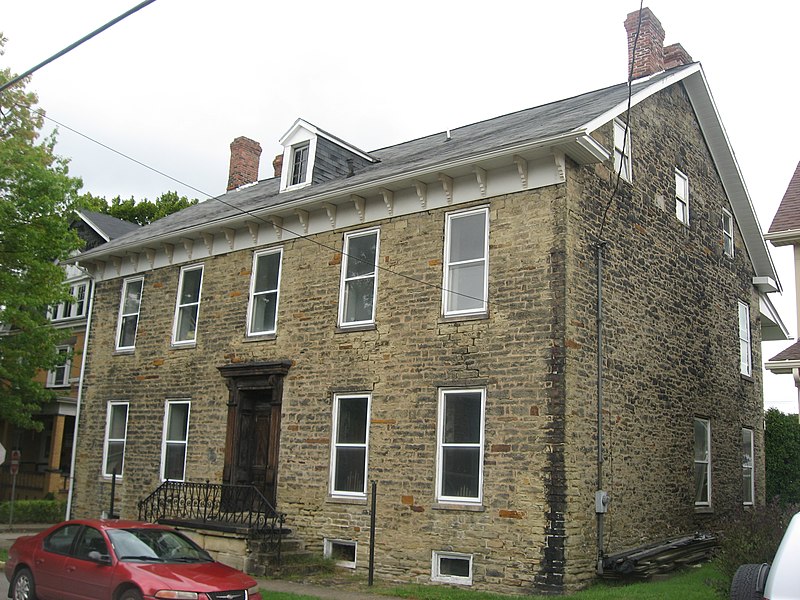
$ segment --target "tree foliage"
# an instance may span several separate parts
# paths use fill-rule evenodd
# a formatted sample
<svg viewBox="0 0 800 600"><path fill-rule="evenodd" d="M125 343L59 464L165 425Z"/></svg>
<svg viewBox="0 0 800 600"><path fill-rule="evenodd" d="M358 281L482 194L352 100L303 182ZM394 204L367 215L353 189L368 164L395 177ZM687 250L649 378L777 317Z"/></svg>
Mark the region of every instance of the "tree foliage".
<svg viewBox="0 0 800 600"><path fill-rule="evenodd" d="M765 432L766 490L768 499L779 498L782 503L800 503L800 423L797 415L787 415L773 408L766 412Z"/></svg>
<svg viewBox="0 0 800 600"><path fill-rule="evenodd" d="M192 205L197 204L198 200L180 196L175 191L169 191L157 197L154 202L147 199L136 201L133 197L123 201L118 195L109 202L103 197L94 196L89 193L82 195L80 201L87 209L107 214L116 218L141 225L146 225L156 220Z"/></svg>
<svg viewBox="0 0 800 600"><path fill-rule="evenodd" d="M68 175L67 161L54 153L55 133L42 137L43 117L34 107L38 100L36 95L25 90L24 81L0 93L0 324L0 417L22 427L39 429L41 425L34 418L43 403L51 399L54 395L33 379L38 371L52 369L60 360L56 347L65 333L49 327L47 308L70 298L64 283L64 272L59 263L80 247L81 241L69 227L75 211L81 181ZM13 77L9 69L0 69L0 81L7 82ZM6 39L0 33L0 56Z"/></svg>

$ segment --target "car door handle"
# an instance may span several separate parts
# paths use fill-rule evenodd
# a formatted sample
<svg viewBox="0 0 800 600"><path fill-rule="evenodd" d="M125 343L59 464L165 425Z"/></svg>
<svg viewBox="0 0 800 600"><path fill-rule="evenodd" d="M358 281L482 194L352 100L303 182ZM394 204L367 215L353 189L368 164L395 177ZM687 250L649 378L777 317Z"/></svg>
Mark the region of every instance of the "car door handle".
<svg viewBox="0 0 800 600"><path fill-rule="evenodd" d="M40 565L44 563L45 562L44 559L37 558L36 560L35 558L35 563L36 565Z"/></svg>
<svg viewBox="0 0 800 600"><path fill-rule="evenodd" d="M77 568L73 565L70 565L66 567L66 571L70 572L70 573L75 571L76 569Z"/></svg>

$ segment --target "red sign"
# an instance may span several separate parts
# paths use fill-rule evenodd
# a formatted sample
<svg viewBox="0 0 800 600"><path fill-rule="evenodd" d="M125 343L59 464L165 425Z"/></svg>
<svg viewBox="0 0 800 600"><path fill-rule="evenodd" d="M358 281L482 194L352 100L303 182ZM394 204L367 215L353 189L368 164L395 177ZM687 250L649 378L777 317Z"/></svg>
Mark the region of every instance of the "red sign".
<svg viewBox="0 0 800 600"><path fill-rule="evenodd" d="M12 450L11 453L10 469L10 473L12 476L18 473L21 454L19 450Z"/></svg>

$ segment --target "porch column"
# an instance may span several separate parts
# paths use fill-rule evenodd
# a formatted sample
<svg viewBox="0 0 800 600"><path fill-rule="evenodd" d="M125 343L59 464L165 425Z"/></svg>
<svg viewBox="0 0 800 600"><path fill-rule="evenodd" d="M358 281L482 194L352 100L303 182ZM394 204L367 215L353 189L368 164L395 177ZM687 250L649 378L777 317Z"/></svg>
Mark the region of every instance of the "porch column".
<svg viewBox="0 0 800 600"><path fill-rule="evenodd" d="M64 433L65 419L65 415L55 415L53 420L51 441L49 451L49 463L46 473L44 493L52 493L55 495L59 493L62 487L60 468L60 459Z"/></svg>

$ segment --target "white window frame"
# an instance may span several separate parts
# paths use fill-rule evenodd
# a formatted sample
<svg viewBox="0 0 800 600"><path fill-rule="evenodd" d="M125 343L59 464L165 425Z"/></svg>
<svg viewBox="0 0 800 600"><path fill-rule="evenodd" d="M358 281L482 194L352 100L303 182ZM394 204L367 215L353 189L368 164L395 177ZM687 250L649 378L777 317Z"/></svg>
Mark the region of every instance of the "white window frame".
<svg viewBox="0 0 800 600"><path fill-rule="evenodd" d="M754 504L755 492L754 445L754 430L746 427L742 429L742 456L743 498L743 504L749 506Z"/></svg>
<svg viewBox="0 0 800 600"><path fill-rule="evenodd" d="M630 128L626 129L626 125L619 119L613 120L614 154L614 170L615 174L620 173L620 178L631 183L632 179L632 166L631 151Z"/></svg>
<svg viewBox="0 0 800 600"><path fill-rule="evenodd" d="M204 276L204 264L186 266L181 268L176 301L172 332L172 346L191 345L196 344L197 333L197 329L200 318L199 314L201 301L203 280ZM200 279L196 301L182 303L182 299L186 273L200 270ZM179 328L182 314L196 308L196 316L194 324L194 328L190 337L182 340L178 339Z"/></svg>
<svg viewBox="0 0 800 600"><path fill-rule="evenodd" d="M682 223L687 226L689 225L689 180L688 176L676 168L675 171L675 210L676 218Z"/></svg>
<svg viewBox="0 0 800 600"><path fill-rule="evenodd" d="M329 479L329 492L332 497L340 497L366 499L368 477L370 421L372 397L370 393L344 393L334 394L333 409L333 417L331 435L331 449ZM366 397L366 421L364 442L338 442L338 432L341 400L360 399ZM336 470L339 450L349 448L364 448L364 466L363 489L359 491L336 489Z"/></svg>
<svg viewBox="0 0 800 600"><path fill-rule="evenodd" d="M445 504L455 504L478 505L482 504L484 460L486 397L486 388L440 388L438 402L437 437L436 478L436 501ZM446 400L448 396L462 395L463 394L479 394L481 403L479 430L479 440L475 442L450 443L444 441L445 435ZM444 475L444 453L447 448L479 449L478 466L478 493L476 497L466 496L448 496L443 493Z"/></svg>
<svg viewBox="0 0 800 600"><path fill-rule="evenodd" d="M69 288L69 294L75 298L75 302L64 302L57 305L51 310L51 321L58 321L85 317L88 311L89 297L90 281L86 280L72 283Z"/></svg>
<svg viewBox="0 0 800 600"><path fill-rule="evenodd" d="M277 329L277 321L280 296L280 287L282 271L282 267L283 247L253 253L254 254L250 286L247 319L247 336L253 336L272 335L276 333ZM255 291L257 277L258 262L261 257L278 254L278 270L276 287L273 289ZM253 331L254 315L257 305L256 303L259 296L265 296L271 294L275 294L275 304L274 327L270 330L265 330Z"/></svg>
<svg viewBox="0 0 800 600"><path fill-rule="evenodd" d="M488 284L489 262L489 215L488 206L447 213L445 221L444 252L442 312L445 317L452 317L487 314L488 309ZM484 218L483 258L458 261L451 261L452 223L461 218L470 217L481 213ZM452 272L456 267L483 264L482 296L481 303L480 307L457 310L449 308L451 296L459 293L451 288L453 281Z"/></svg>
<svg viewBox="0 0 800 600"><path fill-rule="evenodd" d="M730 258L734 258L734 221L732 213L723 208L722 215L723 251L725 255Z"/></svg>
<svg viewBox="0 0 800 600"><path fill-rule="evenodd" d="M162 481L166 481L167 454L168 446L182 446L184 459L182 473L180 478L168 479L171 481L185 481L186 466L188 450L188 445L189 429L191 410L191 400L181 399L179 400L167 400L165 404L164 419L162 432L161 462L160 475ZM172 410L176 405L186 405L187 409L186 412L185 435L185 439L168 439L170 419L173 413Z"/></svg>
<svg viewBox="0 0 800 600"><path fill-rule="evenodd" d="M740 358L740 374L748 377L752 376L752 343L750 319L750 308L748 304L738 300L738 322Z"/></svg>
<svg viewBox="0 0 800 600"><path fill-rule="evenodd" d="M107 414L105 430L103 452L102 473L104 477L110 478L114 474L106 471L107 465L109 447L109 443L113 442L122 443L122 457L120 465L120 472L116 474L118 479L122 478L124 471L125 452L127 447L127 430L130 417L129 406L129 402L123 402L109 401L107 407ZM110 438L110 433L112 414L116 407L120 407L125 406L125 431L122 438Z"/></svg>
<svg viewBox="0 0 800 600"><path fill-rule="evenodd" d="M341 328L369 325L375 323L378 282L378 267L380 248L380 228L372 228L371 229L344 233L344 239L340 281L339 310L338 321ZM372 279L373 286L371 315L368 320L350 321L346 320L349 296L348 291L348 283L358 281ZM355 238L375 236L375 257L372 274L358 275L351 277L347 277L348 266L351 259L360 260L350 255L350 241Z"/></svg>
<svg viewBox="0 0 800 600"><path fill-rule="evenodd" d="M309 182L310 174L309 170L311 154L311 146L310 141L305 141L292 146L290 154L291 161L289 167L289 182L288 187L297 187L305 185ZM303 152L305 153L304 165L301 164L302 170L296 171L298 155Z"/></svg>
<svg viewBox="0 0 800 600"><path fill-rule="evenodd" d="M432 551L431 581L452 584L472 586L473 581L473 555L448 551ZM441 558L445 558L468 561L469 567L469 575L465 577L443 574L441 572Z"/></svg>
<svg viewBox="0 0 800 600"><path fill-rule="evenodd" d="M140 315L144 286L144 277L135 277L133 278L125 279L122 286L118 320L115 341L117 350L130 350L135 349L136 337ZM141 285L137 301L136 311L126 312L127 291L130 284L141 282ZM135 318L133 329L133 344L126 346L121 345L121 337L126 319Z"/></svg>
<svg viewBox="0 0 800 600"><path fill-rule="evenodd" d="M334 539L324 538L324 557L330 559L334 558L333 551L334 546L345 546L353 548L354 559L353 561L341 560L336 560L336 565L344 568L355 569L357 564L358 543L352 540Z"/></svg>
<svg viewBox="0 0 800 600"><path fill-rule="evenodd" d="M68 357L64 364L56 367L48 371L47 376L46 387L55 388L70 387L70 381L71 361ZM70 346L57 346L56 350L59 354L69 354L72 350ZM59 373L61 376L59 379Z"/></svg>
<svg viewBox="0 0 800 600"><path fill-rule="evenodd" d="M711 443L711 425L710 420L702 418L695 417L693 421L693 431L697 424L702 424L704 428L706 449L705 455L702 459L698 459L698 449L694 446L694 478L693 476L694 487L695 507L705 507L710 506L711 502L712 485L711 476L712 472L711 467L712 462ZM699 490L697 476L699 472L698 467L705 465L706 485L706 492L707 500L696 500Z"/></svg>

